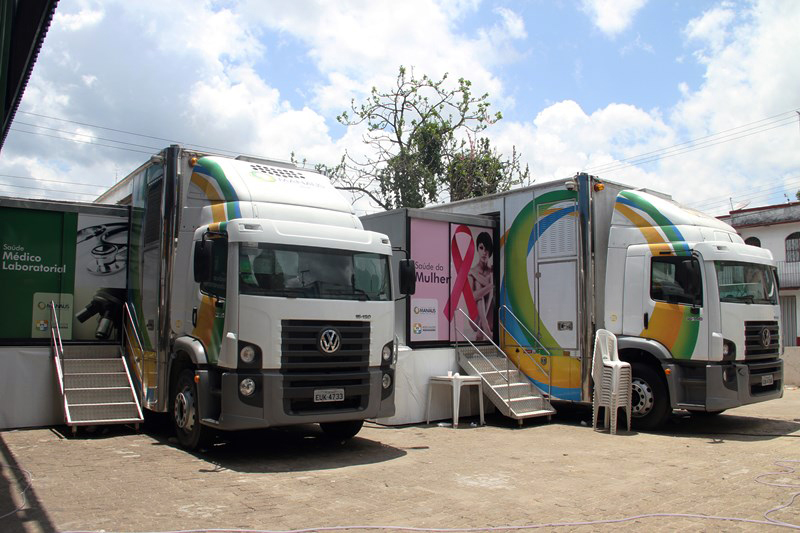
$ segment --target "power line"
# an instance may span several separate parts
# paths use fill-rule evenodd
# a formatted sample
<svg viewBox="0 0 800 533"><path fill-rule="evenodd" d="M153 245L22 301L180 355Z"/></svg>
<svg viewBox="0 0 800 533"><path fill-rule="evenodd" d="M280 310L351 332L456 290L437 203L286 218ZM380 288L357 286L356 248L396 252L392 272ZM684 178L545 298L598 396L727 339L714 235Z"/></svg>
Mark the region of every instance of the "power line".
<svg viewBox="0 0 800 533"><path fill-rule="evenodd" d="M587 169L593 172L608 172L655 161L666 158L684 154L751 136L782 127L793 125L795 121L793 115L785 118L743 130L739 127L740 131L723 135L719 133L675 145L669 147L598 166Z"/></svg>
<svg viewBox="0 0 800 533"><path fill-rule="evenodd" d="M71 139L59 136L46 134L39 132L32 132L12 127L8 129L11 131L52 138L65 141L91 145L96 146L105 147L148 155L152 155L154 152L146 152L120 146L108 145L100 143L96 143L87 141L83 141L76 139Z"/></svg>
<svg viewBox="0 0 800 533"><path fill-rule="evenodd" d="M691 144L728 133L744 128L755 129L748 127L764 122L774 121L775 119L786 120L791 118L794 123L794 114L799 111L791 110L756 121L724 130L720 132L713 133L680 143L667 147L640 154L611 163L594 167L590 167L590 169L596 171L596 169L619 163L627 162L635 159L655 154L675 148Z"/></svg>
<svg viewBox="0 0 800 533"><path fill-rule="evenodd" d="M53 180L34 178L30 177L18 176L6 174L0 174L0 177L10 178L17 179L26 180L30 180L38 182L43 182L56 183L65 185L82 186L93 187L101 189L106 189L106 186L89 184L76 182L72 182L57 180Z"/></svg>
<svg viewBox="0 0 800 533"><path fill-rule="evenodd" d="M161 149L160 147L153 147L144 145L136 144L118 140L100 137L96 137L92 135L53 128L43 126L29 123L16 121L14 125L20 125L42 129L70 135L75 135L110 142L136 147L149 149L157 151Z"/></svg>
<svg viewBox="0 0 800 533"><path fill-rule="evenodd" d="M68 194L90 197L95 197L98 195L91 193L84 193L66 190L62 191L62 190L55 191L51 188L45 188L24 186L0 183L0 187L7 187L18 188L28 190L36 190L47 191L52 193L54 192Z"/></svg>
<svg viewBox="0 0 800 533"><path fill-rule="evenodd" d="M791 197L795 196L792 190L796 187L800 188L800 176L788 178L795 181L788 181L782 185L759 190L729 198L702 201L702 202L685 205L701 211L712 210L723 207L728 210L732 201L739 203L743 201L753 201L767 198L779 194L784 194L788 191L792 192Z"/></svg>
<svg viewBox="0 0 800 533"><path fill-rule="evenodd" d="M187 143L170 139L119 129L83 122L66 119L58 117L23 111L18 111L18 113L69 123L89 127L110 131L117 133L156 140L170 143L174 143L217 152L223 152L237 154L239 153L236 151L211 147L193 143Z"/></svg>

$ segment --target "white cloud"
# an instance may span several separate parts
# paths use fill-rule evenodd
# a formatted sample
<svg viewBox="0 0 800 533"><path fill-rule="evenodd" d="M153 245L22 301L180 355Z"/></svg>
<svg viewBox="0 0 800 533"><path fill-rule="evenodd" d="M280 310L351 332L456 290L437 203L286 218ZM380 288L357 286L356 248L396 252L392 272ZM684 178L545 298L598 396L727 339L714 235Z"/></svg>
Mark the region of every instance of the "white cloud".
<svg viewBox="0 0 800 533"><path fill-rule="evenodd" d="M637 12L646 4L647 0L582 0L582 8L591 18L593 23L605 34L611 37L618 35L630 26Z"/></svg>
<svg viewBox="0 0 800 533"><path fill-rule="evenodd" d="M522 39L527 37L524 21L520 16L509 9L500 7L494 10L495 13L499 14L502 18L503 23L501 28L510 38L517 39Z"/></svg>
<svg viewBox="0 0 800 533"><path fill-rule="evenodd" d="M639 109L629 105L615 104L587 113L572 101L563 101L543 109L531 123L501 123L493 129L492 137L505 154L514 144L531 165L532 174L541 181L569 176L582 169L593 170L604 178L636 186L649 187L672 194L679 201L718 211L724 209L728 198L749 198L754 190L774 188L781 180L800 181L800 153L796 119L791 111L798 107L797 90L800 85L800 62L788 60L785 51L800 50L800 3L762 1L732 17L715 7L687 25L686 35L690 42L702 46L693 57L705 68L703 82L698 88L681 81L677 86L680 96L675 106L665 112ZM787 112L785 120L771 130L746 132L742 138L716 137L716 142L704 147L682 143L750 123L763 124L760 120ZM675 146L670 152L654 154L650 161L627 167L618 163L624 159ZM762 194L761 203L771 201Z"/></svg>
<svg viewBox="0 0 800 533"><path fill-rule="evenodd" d="M495 102L504 106L510 102L504 92L502 82L490 71L493 65L506 62L513 51L509 42L525 33L521 18L508 9L498 10L492 24L477 30L474 38L454 31L455 16L475 9L475 4L468 2L451 3L420 0L398 3L368 2L318 2L309 0L286 3L272 1L266 9L263 2L250 0L240 10L248 20L257 20L268 29L292 36L308 48L308 54L321 75L315 88L314 106L332 115L348 108L351 98L361 99L373 87L388 87L396 80L398 65L416 68L416 72L438 78L447 72L453 80L463 77L472 80L475 93L489 92ZM345 81L345 87L335 87L336 81Z"/></svg>
<svg viewBox="0 0 800 533"><path fill-rule="evenodd" d="M733 22L736 16L734 9L727 4L723 4L724 7L720 7L709 10L699 17L690 21L685 30L686 35L691 39L707 42L712 51L717 52L723 47L729 35L729 27Z"/></svg>
<svg viewBox="0 0 800 533"><path fill-rule="evenodd" d="M102 2L82 1L78 12L71 13L61 9L57 9L54 16L53 23L59 27L67 31L74 32L80 31L99 24L104 18L105 13L102 7Z"/></svg>

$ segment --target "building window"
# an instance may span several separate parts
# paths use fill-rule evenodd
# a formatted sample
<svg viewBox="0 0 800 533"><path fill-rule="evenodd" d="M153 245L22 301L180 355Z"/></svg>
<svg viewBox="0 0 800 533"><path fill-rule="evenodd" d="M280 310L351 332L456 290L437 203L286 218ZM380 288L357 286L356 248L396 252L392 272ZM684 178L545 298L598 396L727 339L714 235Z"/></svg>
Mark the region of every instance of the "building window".
<svg viewBox="0 0 800 533"><path fill-rule="evenodd" d="M758 247L761 247L761 240L756 237L749 237L744 240L745 244Z"/></svg>
<svg viewBox="0 0 800 533"><path fill-rule="evenodd" d="M800 262L800 232L794 232L787 237L785 242L786 260L788 262Z"/></svg>

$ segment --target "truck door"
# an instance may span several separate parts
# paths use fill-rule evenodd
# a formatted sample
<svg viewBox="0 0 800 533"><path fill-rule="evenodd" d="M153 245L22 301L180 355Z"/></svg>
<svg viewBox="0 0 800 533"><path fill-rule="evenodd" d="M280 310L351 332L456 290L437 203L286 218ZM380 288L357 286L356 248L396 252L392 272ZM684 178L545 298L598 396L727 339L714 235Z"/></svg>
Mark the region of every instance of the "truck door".
<svg viewBox="0 0 800 533"><path fill-rule="evenodd" d="M192 316L193 333L204 345L208 362L214 364L218 363L225 331L227 282L228 278L228 239L223 236L215 236L211 239L212 249L212 277L210 281L200 283ZM234 280L238 278L234 274Z"/></svg>
<svg viewBox="0 0 800 533"><path fill-rule="evenodd" d="M534 257L535 293L534 297L539 318L535 333L549 351L561 353L566 350L577 350L578 328L577 260L578 246L576 211L576 200L574 195L566 196L569 191L559 191L557 196L546 193L538 194L534 203L536 211L536 243ZM553 201L547 200L552 195Z"/></svg>
<svg viewBox="0 0 800 533"><path fill-rule="evenodd" d="M708 340L704 287L705 283L700 260L697 256L686 253L678 256L671 250L662 250L650 248L644 255L644 289L641 294L643 305L641 337L657 340L670 350L673 358L687 360L696 357L707 357Z"/></svg>
<svg viewBox="0 0 800 533"><path fill-rule="evenodd" d="M140 232L137 236L139 241L138 256L131 267L129 275L135 278L128 286L135 292L139 289L132 299L134 307L141 306L133 312L138 313L138 328L143 342L142 393L148 407L158 401L157 365L160 336L159 319L160 303L163 292L163 277L161 246L162 242L162 224L164 180L163 167L159 165L148 168L143 176L142 201L138 219Z"/></svg>

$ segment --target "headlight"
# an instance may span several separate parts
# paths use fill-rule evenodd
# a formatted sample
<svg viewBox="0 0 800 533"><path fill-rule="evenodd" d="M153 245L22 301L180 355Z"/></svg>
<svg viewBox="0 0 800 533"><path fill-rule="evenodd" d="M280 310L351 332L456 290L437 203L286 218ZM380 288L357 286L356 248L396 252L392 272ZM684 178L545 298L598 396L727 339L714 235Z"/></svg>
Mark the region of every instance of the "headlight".
<svg viewBox="0 0 800 533"><path fill-rule="evenodd" d="M240 352L240 358L244 363L249 364L253 362L255 358L256 353L253 347L248 345L242 348Z"/></svg>
<svg viewBox="0 0 800 533"><path fill-rule="evenodd" d="M384 362L389 362L391 359L393 354L392 353L392 349L391 344L388 344L383 347L382 352L382 358Z"/></svg>
<svg viewBox="0 0 800 533"><path fill-rule="evenodd" d="M244 378L240 383L239 390L242 395L248 397L254 394L256 389L256 385L253 379L249 378Z"/></svg>
<svg viewBox="0 0 800 533"><path fill-rule="evenodd" d="M735 346L733 342L729 340L723 340L723 344L722 355L724 359L730 360L734 360L736 355L736 350Z"/></svg>
<svg viewBox="0 0 800 533"><path fill-rule="evenodd" d="M392 383L392 379L389 373L384 373L382 379L382 385L383 389L388 389L391 385Z"/></svg>

